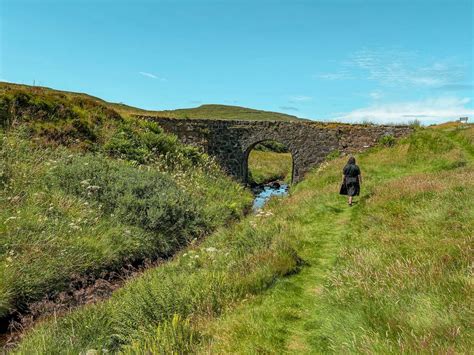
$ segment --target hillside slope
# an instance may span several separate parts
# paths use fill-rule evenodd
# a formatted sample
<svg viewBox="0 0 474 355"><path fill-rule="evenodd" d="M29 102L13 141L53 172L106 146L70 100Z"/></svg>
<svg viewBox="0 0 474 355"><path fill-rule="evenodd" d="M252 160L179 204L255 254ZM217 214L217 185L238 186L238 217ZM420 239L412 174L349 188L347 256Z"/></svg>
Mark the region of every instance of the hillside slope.
<svg viewBox="0 0 474 355"><path fill-rule="evenodd" d="M48 306L103 278L121 280L137 268L151 262L170 257L180 249L202 238L218 227L242 216L251 201L251 194L224 174L211 158L196 149L180 144L176 137L167 134L156 124L122 116L104 103L84 95L66 94L55 91L9 85L0 87L0 331L5 331L7 321L14 315L36 317L48 312ZM78 303L90 302L84 294ZM105 294L111 293L112 285L105 287Z"/></svg>
<svg viewBox="0 0 474 355"><path fill-rule="evenodd" d="M28 333L18 348L19 353L40 352L86 352L93 349L121 350L127 353L251 353L256 352L271 353L292 352L297 353L358 352L381 353L468 353L472 347L472 290L471 276L474 206L470 202L474 193L474 129L452 125L431 129L421 129L391 148L378 147L356 157L365 177L359 202L351 209L338 192L344 158L328 162L307 176L305 180L293 188L289 198L274 201L262 212L212 235L201 244L179 254L172 262L148 271L142 276L130 281L107 301L81 308L65 316L47 320Z"/></svg>
<svg viewBox="0 0 474 355"><path fill-rule="evenodd" d="M9 91L19 90L33 95L52 96L61 96L70 100L80 100L94 102L115 111L123 116L128 117L134 115L146 115L175 118L215 119L250 120L265 120L288 121L298 120L298 117L286 114L253 109L235 106L211 104L204 105L194 108L190 108L171 110L146 110L121 103L112 103L87 94L56 90L44 87L34 87L26 85L15 84L0 82L0 93L5 93Z"/></svg>

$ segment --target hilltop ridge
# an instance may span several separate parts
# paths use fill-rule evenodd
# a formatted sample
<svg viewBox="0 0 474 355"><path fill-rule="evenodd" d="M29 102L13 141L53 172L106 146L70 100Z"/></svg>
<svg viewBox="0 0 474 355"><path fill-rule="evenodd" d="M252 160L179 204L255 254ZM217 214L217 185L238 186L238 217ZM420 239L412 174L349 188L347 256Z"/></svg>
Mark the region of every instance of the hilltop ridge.
<svg viewBox="0 0 474 355"><path fill-rule="evenodd" d="M59 95L69 99L80 99L92 101L115 111L123 116L140 115L149 115L171 118L210 119L249 120L297 121L302 119L292 115L243 107L218 104L206 104L193 108L186 108L170 110L148 110L132 106L122 103L109 102L97 97L84 93L73 92L58 90L46 87L0 82L0 94L15 90L21 90L30 94L53 95Z"/></svg>

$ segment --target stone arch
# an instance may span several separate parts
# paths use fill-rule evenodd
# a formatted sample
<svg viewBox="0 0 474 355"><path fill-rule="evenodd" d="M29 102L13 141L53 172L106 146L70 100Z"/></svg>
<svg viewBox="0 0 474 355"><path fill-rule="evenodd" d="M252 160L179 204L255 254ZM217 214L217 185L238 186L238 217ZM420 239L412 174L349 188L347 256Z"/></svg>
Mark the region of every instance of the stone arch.
<svg viewBox="0 0 474 355"><path fill-rule="evenodd" d="M309 170L324 161L325 157L334 150L338 150L341 154L351 154L376 145L380 138L388 134L397 138L405 136L411 132L413 128L406 126L374 126L341 124L306 121L274 121L199 119L176 119L137 115L136 117L157 122L166 132L175 134L183 143L201 147L203 151L215 157L225 171L238 180L246 183L248 170L248 154L257 143L267 140L274 140L285 144L291 153L293 165L292 183L298 183Z"/></svg>

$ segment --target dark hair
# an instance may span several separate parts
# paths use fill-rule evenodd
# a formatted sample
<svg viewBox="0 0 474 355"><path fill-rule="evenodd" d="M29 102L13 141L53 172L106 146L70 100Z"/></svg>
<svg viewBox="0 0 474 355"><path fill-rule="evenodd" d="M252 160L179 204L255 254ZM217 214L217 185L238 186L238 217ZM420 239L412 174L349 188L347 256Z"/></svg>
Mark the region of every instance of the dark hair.
<svg viewBox="0 0 474 355"><path fill-rule="evenodd" d="M350 157L347 163L349 165L355 165L356 163L356 161L354 157Z"/></svg>

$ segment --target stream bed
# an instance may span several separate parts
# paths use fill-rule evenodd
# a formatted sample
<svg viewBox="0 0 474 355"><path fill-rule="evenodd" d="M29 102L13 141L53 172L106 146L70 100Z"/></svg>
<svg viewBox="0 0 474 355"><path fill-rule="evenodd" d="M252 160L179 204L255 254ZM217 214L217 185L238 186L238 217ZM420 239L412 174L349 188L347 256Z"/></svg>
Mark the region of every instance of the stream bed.
<svg viewBox="0 0 474 355"><path fill-rule="evenodd" d="M272 196L286 196L288 193L288 184L280 183L276 182L272 182L267 184L258 186L252 189L255 195L253 206L253 211L256 212L262 208L268 201Z"/></svg>

